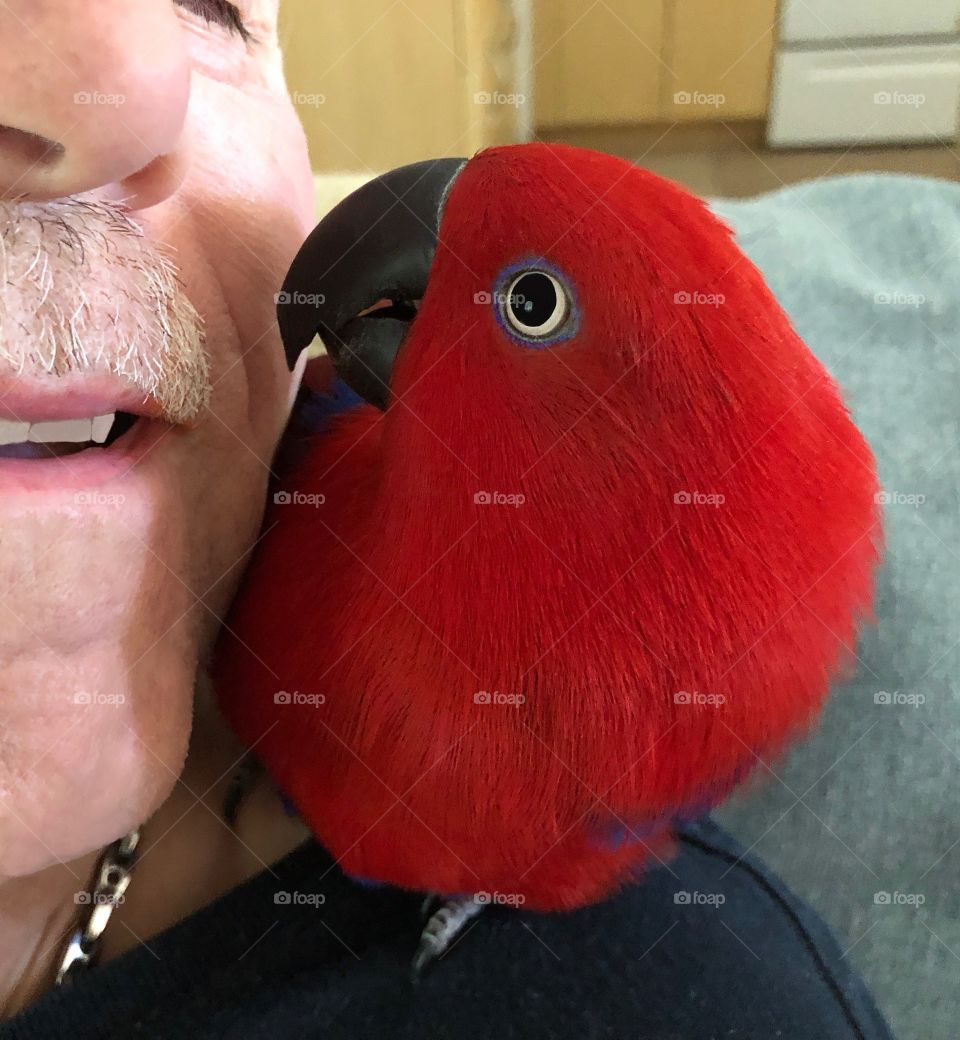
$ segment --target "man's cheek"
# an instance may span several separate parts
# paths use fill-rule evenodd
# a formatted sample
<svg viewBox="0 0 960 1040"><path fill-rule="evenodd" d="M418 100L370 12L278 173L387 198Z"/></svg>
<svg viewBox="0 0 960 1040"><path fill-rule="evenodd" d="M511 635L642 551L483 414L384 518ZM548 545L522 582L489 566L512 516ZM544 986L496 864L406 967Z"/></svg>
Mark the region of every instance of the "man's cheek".
<svg viewBox="0 0 960 1040"><path fill-rule="evenodd" d="M214 383L210 414L204 422L219 428L219 438L228 437L227 446L237 448L240 441L264 463L269 463L286 419L293 377L287 365L277 323L277 297L289 264L302 240L298 226L292 224L288 209L269 213L261 210L256 217L248 214L235 218L227 233L233 245L218 256L208 253L220 303L203 312ZM222 241L226 228L216 211L196 211L196 233L201 242ZM263 236L259 230L262 220L273 224L273 234ZM277 234L277 228L287 225L287 234Z"/></svg>
<svg viewBox="0 0 960 1040"><path fill-rule="evenodd" d="M312 174L304 131L285 90L239 89L195 75L185 134L190 148L191 170L186 190L197 198L214 198L218 206L227 210L233 219L247 211L277 213L285 209L292 214L300 239L313 225L313 195ZM261 232L270 237L283 236L285 228L263 228Z"/></svg>

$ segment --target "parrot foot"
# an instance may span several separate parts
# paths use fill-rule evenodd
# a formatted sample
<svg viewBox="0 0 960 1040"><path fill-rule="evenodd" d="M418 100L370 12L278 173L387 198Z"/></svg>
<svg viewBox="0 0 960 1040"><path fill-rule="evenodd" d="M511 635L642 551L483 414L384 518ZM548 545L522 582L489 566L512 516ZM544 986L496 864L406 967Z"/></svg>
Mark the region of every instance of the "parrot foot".
<svg viewBox="0 0 960 1040"><path fill-rule="evenodd" d="M442 902L442 898L433 893L428 893L421 904L420 913L421 918L426 922L431 916L434 910L439 908Z"/></svg>
<svg viewBox="0 0 960 1040"><path fill-rule="evenodd" d="M426 967L443 956L462 935L466 925L484 909L485 903L477 902L473 896L463 896L444 900L430 916L423 930L418 947L411 966L411 981L417 982ZM425 917L431 906L440 901L437 896L428 896L423 905L422 912Z"/></svg>

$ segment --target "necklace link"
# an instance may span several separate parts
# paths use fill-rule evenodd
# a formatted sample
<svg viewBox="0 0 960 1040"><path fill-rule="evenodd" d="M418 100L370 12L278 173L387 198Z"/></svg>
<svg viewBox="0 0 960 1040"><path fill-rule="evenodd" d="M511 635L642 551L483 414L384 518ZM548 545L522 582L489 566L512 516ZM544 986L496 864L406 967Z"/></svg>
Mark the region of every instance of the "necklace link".
<svg viewBox="0 0 960 1040"><path fill-rule="evenodd" d="M100 858L95 873L95 880L90 891L76 894L77 903L82 907L80 923L72 934L57 973L55 985L62 985L90 967L96 960L102 935L116 907L122 903L136 863L140 832L138 827L107 846Z"/></svg>

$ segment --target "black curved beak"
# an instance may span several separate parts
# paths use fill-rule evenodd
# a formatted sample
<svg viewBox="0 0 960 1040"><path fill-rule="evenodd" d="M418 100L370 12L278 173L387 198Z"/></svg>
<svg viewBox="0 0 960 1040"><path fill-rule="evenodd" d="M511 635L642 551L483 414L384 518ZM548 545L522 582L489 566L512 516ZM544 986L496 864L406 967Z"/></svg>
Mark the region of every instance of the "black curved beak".
<svg viewBox="0 0 960 1040"><path fill-rule="evenodd" d="M400 167L362 186L329 212L309 235L290 268L277 299L277 314L288 365L292 371L300 354L319 332L341 378L366 400L384 410L387 406L392 365L416 311L414 304L423 297L435 252L443 207L451 185L467 160L463 159L436 159ZM385 298L392 305L362 314Z"/></svg>

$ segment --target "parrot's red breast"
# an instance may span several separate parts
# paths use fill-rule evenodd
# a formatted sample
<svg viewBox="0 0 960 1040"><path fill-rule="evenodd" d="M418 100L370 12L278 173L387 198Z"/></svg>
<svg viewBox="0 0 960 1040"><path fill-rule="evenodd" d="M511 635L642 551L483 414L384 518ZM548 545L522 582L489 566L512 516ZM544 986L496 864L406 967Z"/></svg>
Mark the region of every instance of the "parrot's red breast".
<svg viewBox="0 0 960 1040"><path fill-rule="evenodd" d="M522 896L529 908L570 907L603 897L664 851L674 819L705 809L810 724L854 645L858 621L869 612L879 537L874 461L828 373L801 341L758 272L704 203L666 180L613 157L550 145L491 148L466 163L449 192L425 295L395 362L387 410L361 405L314 438L305 457L279 487L259 545L217 649L213 674L224 712L348 874L441 893L498 892ZM529 338L513 320L524 309L506 300L526 270L555 279L528 283L531 293L564 292L567 310L554 335Z"/></svg>

